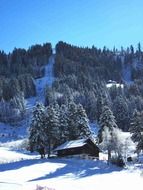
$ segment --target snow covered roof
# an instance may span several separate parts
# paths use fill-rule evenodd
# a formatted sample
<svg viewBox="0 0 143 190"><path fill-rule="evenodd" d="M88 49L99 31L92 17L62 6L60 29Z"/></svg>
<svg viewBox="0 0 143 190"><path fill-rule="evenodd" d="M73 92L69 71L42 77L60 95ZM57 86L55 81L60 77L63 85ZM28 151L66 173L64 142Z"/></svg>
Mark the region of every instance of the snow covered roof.
<svg viewBox="0 0 143 190"><path fill-rule="evenodd" d="M80 139L76 140L68 141L63 144L59 146L55 149L53 150L56 151L66 149L74 148L77 147L81 147L85 145L87 140L88 139Z"/></svg>
<svg viewBox="0 0 143 190"><path fill-rule="evenodd" d="M124 86L125 85L115 82L117 81L109 80L106 85L107 88L112 88L110 87L114 86L118 88L119 87L123 88Z"/></svg>
<svg viewBox="0 0 143 190"><path fill-rule="evenodd" d="M123 88L125 86L122 84L115 83L117 84L113 83L110 83L106 84L107 89L108 88L112 88L110 87L114 86L118 88L119 87Z"/></svg>

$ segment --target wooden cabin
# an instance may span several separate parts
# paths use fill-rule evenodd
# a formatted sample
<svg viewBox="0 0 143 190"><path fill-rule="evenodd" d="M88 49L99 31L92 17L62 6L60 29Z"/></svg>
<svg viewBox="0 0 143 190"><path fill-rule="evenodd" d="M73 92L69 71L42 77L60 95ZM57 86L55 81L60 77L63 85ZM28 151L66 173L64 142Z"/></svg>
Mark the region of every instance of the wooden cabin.
<svg viewBox="0 0 143 190"><path fill-rule="evenodd" d="M94 157L99 158L99 154L100 150L96 144L90 139L77 139L79 140L74 140L66 142L63 144L54 149L54 152L58 153L57 154L57 156L61 157L77 155L86 155Z"/></svg>

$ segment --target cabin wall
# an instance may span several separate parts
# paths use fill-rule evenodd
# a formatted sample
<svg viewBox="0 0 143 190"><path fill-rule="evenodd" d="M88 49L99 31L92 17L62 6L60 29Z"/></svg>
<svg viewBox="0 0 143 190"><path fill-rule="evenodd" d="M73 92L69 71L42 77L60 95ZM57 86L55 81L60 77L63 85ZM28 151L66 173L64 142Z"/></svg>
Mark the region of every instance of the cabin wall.
<svg viewBox="0 0 143 190"><path fill-rule="evenodd" d="M68 149L60 150L57 151L57 155L60 157L62 157L72 155L86 154L92 156L99 157L99 150L94 144L94 146L91 144L87 144L82 147L77 147Z"/></svg>
<svg viewBox="0 0 143 190"><path fill-rule="evenodd" d="M82 154L83 152L82 148L78 147L76 148L74 148L62 150L58 150L58 156L66 156L71 155Z"/></svg>
<svg viewBox="0 0 143 190"><path fill-rule="evenodd" d="M90 144L86 144L84 147L84 151L87 155L88 154L92 156L99 157L99 149L95 147L97 146L91 146Z"/></svg>

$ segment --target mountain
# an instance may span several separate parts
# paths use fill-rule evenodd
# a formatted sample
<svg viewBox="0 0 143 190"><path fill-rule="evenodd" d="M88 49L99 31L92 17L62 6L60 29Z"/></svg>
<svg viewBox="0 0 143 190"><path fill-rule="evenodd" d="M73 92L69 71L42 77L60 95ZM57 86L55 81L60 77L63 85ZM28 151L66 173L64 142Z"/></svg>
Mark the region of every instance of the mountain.
<svg viewBox="0 0 143 190"><path fill-rule="evenodd" d="M142 150L142 133L143 87L143 52L138 49L135 51L131 48L119 50L110 50L105 47L102 50L95 47L89 48L78 47L64 42L59 42L53 50L50 43L32 46L28 50L20 49L16 49L11 53L7 55L2 50L0 53L0 141L0 173L1 177L0 184L0 189L7 189L11 188L14 190L22 189L26 190L31 189L62 189L81 190L89 188L90 183L90 190L97 188L102 189L108 188L114 189L117 184L121 188L126 186L131 189L142 185L142 153L137 161L135 152L131 154L133 162L129 163L126 160L126 168L122 169L111 164L107 166L107 151L100 153L100 160L85 160L77 158L67 159L53 158L40 160L39 154L28 152L28 141L29 127L33 118L33 112L36 107L37 103L41 103L46 111L46 115L50 109L53 115L59 118L60 123L55 123L61 127L61 131L55 131L58 136L58 141L54 139L57 144L69 138L69 133L72 132L72 138L77 135L83 135L80 130L90 122L90 128L93 139L97 141L97 137L100 130L100 124L101 116L105 107L112 113L118 126L122 131L115 130L120 134L115 134L116 142L120 142L118 150L122 150L123 157L127 159L130 150ZM136 144L130 142L131 133L134 133L135 141L140 147L135 146ZM79 127L76 130L70 126ZM108 143L108 138L103 141ZM120 183L116 179L121 178ZM43 132L42 137L46 136ZM105 184L101 183L104 179ZM54 123L52 119L51 123Z"/></svg>
<svg viewBox="0 0 143 190"><path fill-rule="evenodd" d="M41 45L37 45L31 46L28 50L20 49L14 49L13 52L8 55L1 51L0 54L0 66L1 64L0 75L1 79L0 86L1 89L0 94L0 121L12 125L23 125L24 121L28 124L29 119L27 117L31 111L36 102L41 102L47 105L54 103L56 101L59 105L64 104L72 100L77 104L82 104L91 122L99 121L101 109L101 104L109 105L114 114L119 127L124 131L129 131L132 117L134 110L142 111L143 107L143 92L142 94L143 84L142 82L143 78L143 54L139 48L135 52L132 47L125 50L122 47L121 51L114 49L110 50L105 47L103 49L99 49L93 46L92 48L86 48L74 46L61 41L56 46L52 51L52 44L48 43ZM120 109L123 113L125 117L117 117L118 113L117 112L119 101L120 103Z"/></svg>

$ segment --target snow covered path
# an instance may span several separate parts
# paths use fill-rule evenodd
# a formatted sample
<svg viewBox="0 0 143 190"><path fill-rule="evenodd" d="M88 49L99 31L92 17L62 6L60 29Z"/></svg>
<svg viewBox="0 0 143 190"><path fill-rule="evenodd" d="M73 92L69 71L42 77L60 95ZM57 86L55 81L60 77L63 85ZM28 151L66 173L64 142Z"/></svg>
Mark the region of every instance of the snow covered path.
<svg viewBox="0 0 143 190"><path fill-rule="evenodd" d="M44 77L36 79L35 81L36 87L36 91L37 95L36 97L32 97L27 99L27 109L31 109L30 110L33 108L37 101L44 102L44 90L47 84L50 88L51 87L53 82L54 82L54 76L53 69L55 61L55 56L54 54L50 56L48 63L45 67L45 73Z"/></svg>
<svg viewBox="0 0 143 190"><path fill-rule="evenodd" d="M37 79L36 82L36 86L37 96L40 101L42 97L43 100L44 94L44 89L46 86L47 84L50 88L52 85L52 84L54 81L53 66L54 66L55 58L53 54L49 59L49 63L45 66L45 76L42 78Z"/></svg>
<svg viewBox="0 0 143 190"><path fill-rule="evenodd" d="M125 83L129 84L133 82L131 79L131 66L130 65L126 65L126 67L123 63L123 68L122 73L123 79Z"/></svg>

